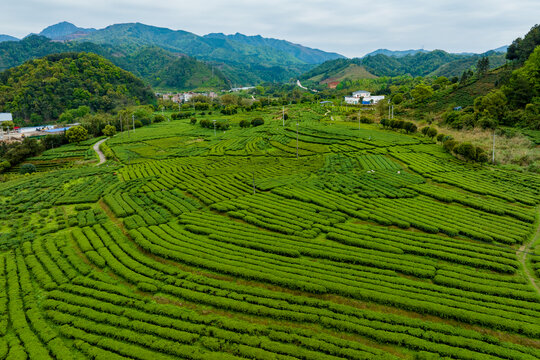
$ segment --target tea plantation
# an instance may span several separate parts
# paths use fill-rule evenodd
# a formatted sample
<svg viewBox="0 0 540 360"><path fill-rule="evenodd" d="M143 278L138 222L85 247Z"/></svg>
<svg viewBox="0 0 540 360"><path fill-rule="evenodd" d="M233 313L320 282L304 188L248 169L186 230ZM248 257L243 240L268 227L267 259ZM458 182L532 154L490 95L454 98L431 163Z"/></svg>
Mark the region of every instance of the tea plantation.
<svg viewBox="0 0 540 360"><path fill-rule="evenodd" d="M258 127L240 128L237 122L254 114L221 117L231 122L230 130L217 132L183 120L160 123L115 136L105 141L115 158L99 166L90 164L53 169L46 166L46 153L41 171L0 183L0 359L502 359L540 359L540 292L534 282L540 274L540 259L533 246L538 234L539 176L458 161L429 138L384 130L377 125L329 121L315 104L291 107L288 120L282 124L280 107L260 112L266 123ZM48 154L56 159L69 158L76 147L68 146Z"/></svg>

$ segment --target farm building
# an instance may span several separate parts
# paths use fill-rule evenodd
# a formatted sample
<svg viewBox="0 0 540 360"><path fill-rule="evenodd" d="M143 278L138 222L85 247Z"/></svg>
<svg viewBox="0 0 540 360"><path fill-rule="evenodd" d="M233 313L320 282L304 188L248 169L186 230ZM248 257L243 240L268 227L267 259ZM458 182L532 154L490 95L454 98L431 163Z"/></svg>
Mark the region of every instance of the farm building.
<svg viewBox="0 0 540 360"><path fill-rule="evenodd" d="M344 100L346 104L356 105L360 103L361 98L352 96L346 96L345 95Z"/></svg>
<svg viewBox="0 0 540 360"><path fill-rule="evenodd" d="M361 97L368 97L372 94L368 91L362 90L360 90L352 93L352 97L360 98Z"/></svg>
<svg viewBox="0 0 540 360"><path fill-rule="evenodd" d="M344 96L344 100L346 104L355 105L359 104L366 105L373 105L378 103L379 101L384 99L385 97L384 95L372 96L370 92L362 90L358 91L352 92L352 96Z"/></svg>
<svg viewBox="0 0 540 360"><path fill-rule="evenodd" d="M9 121L13 121L12 114L10 113L0 113L0 123L2 122Z"/></svg>

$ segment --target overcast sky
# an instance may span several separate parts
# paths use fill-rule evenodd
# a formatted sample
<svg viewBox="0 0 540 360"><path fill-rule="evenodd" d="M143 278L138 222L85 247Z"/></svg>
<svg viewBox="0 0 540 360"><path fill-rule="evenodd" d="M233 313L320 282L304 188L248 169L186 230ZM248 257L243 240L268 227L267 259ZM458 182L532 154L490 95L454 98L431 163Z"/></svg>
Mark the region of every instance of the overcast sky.
<svg viewBox="0 0 540 360"><path fill-rule="evenodd" d="M0 7L0 34L7 34L21 38L32 32L39 33L43 28L61 21L69 21L80 27L102 28L115 23L139 22L151 25L189 31L201 35L213 32L239 33L282 39L327 51L336 52L349 57L361 56L379 48L398 50L424 48L428 50L441 49L451 52L483 52L510 43L517 37L521 37L540 20L540 0L377 0L367 1L275 0L265 1L243 0L164 1L122 0L5 0Z"/></svg>

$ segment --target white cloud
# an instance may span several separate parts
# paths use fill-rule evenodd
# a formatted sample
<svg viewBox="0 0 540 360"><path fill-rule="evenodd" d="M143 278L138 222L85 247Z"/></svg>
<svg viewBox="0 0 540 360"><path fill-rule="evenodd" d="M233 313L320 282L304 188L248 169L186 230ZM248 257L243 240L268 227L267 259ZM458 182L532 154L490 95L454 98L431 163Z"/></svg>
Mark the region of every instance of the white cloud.
<svg viewBox="0 0 540 360"><path fill-rule="evenodd" d="M80 26L101 28L114 23L131 22L141 22L146 24L190 31L200 35L212 32L255 34L283 39L328 51L335 51L350 57L362 55L377 48L404 49L424 47L428 49L438 48L454 52L469 51L480 52L509 43L518 36L522 36L537 22L540 11L540 2L536 0L468 0L440 1L414 0L410 1L384 0L366 2L306 0L296 1L277 0L268 2L240 0L219 1L215 0L179 2L149 2L145 0L99 0L87 1L65 0L17 0L4 3L0 15L0 33L22 37L31 32L37 33L47 26L65 20Z"/></svg>

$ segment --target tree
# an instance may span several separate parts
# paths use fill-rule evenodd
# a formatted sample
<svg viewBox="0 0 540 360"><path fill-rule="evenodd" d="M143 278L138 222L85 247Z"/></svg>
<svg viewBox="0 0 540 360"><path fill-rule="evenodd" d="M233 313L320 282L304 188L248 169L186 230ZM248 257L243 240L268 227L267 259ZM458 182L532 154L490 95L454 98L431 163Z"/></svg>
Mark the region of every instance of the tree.
<svg viewBox="0 0 540 360"><path fill-rule="evenodd" d="M255 127L258 126L262 125L264 124L264 120L263 119L259 117L260 118L256 118L251 121L251 125Z"/></svg>
<svg viewBox="0 0 540 360"><path fill-rule="evenodd" d="M115 127L111 125L106 125L102 132L105 136L110 137L114 136L116 133L116 129Z"/></svg>
<svg viewBox="0 0 540 360"><path fill-rule="evenodd" d="M495 90L497 91L492 91L482 97L475 99L474 103L474 107L475 111L480 115L478 116L489 117L498 120L502 119L505 113L506 109L507 99L505 95L502 90Z"/></svg>
<svg viewBox="0 0 540 360"><path fill-rule="evenodd" d="M4 131L11 130L14 128L14 124L13 121L5 121L1 123L0 124L1 126Z"/></svg>
<svg viewBox="0 0 540 360"><path fill-rule="evenodd" d="M433 89L428 85L421 83L422 84L418 84L415 88L411 90L411 95L413 98L415 102L420 103L424 102L428 99L433 95Z"/></svg>
<svg viewBox="0 0 540 360"><path fill-rule="evenodd" d="M430 127L428 130L426 135L432 138L433 139L437 134L438 133L436 129Z"/></svg>
<svg viewBox="0 0 540 360"><path fill-rule="evenodd" d="M28 164L24 164L20 167L19 172L21 174L25 174L32 173L36 172L36 168L34 164L26 163Z"/></svg>
<svg viewBox="0 0 540 360"><path fill-rule="evenodd" d="M83 127L79 125L70 128L67 130L66 135L70 143L76 142L78 143L87 139L88 135L88 131Z"/></svg>
<svg viewBox="0 0 540 360"><path fill-rule="evenodd" d="M402 103L404 101L404 97L403 94L399 93L396 93L392 98L392 103L397 105L398 104Z"/></svg>
<svg viewBox="0 0 540 360"><path fill-rule="evenodd" d="M0 173L4 172L5 171L11 167L11 165L9 161L5 160L5 161L0 162Z"/></svg>
<svg viewBox="0 0 540 360"><path fill-rule="evenodd" d="M530 55L540 43L540 25L536 24L538 25L533 26L529 32L523 38L518 38L511 44L507 50L506 58L509 60L513 60L519 63L523 63L528 59Z"/></svg>
<svg viewBox="0 0 540 360"><path fill-rule="evenodd" d="M454 148L454 152L462 156L466 159L473 161L477 160L476 159L476 147L471 144L472 143L465 142L460 144Z"/></svg>
<svg viewBox="0 0 540 360"><path fill-rule="evenodd" d="M159 123L165 121L165 117L164 116L160 114L156 114L153 119L154 124L155 123Z"/></svg>
<svg viewBox="0 0 540 360"><path fill-rule="evenodd" d="M489 57L481 57L477 62L476 68L477 72L479 75L483 75L487 73L489 69L490 64L489 59Z"/></svg>
<svg viewBox="0 0 540 360"><path fill-rule="evenodd" d="M449 139L445 141L444 140L443 145L444 149L448 151L448 152L452 152L457 145L457 143L456 141L452 139Z"/></svg>

